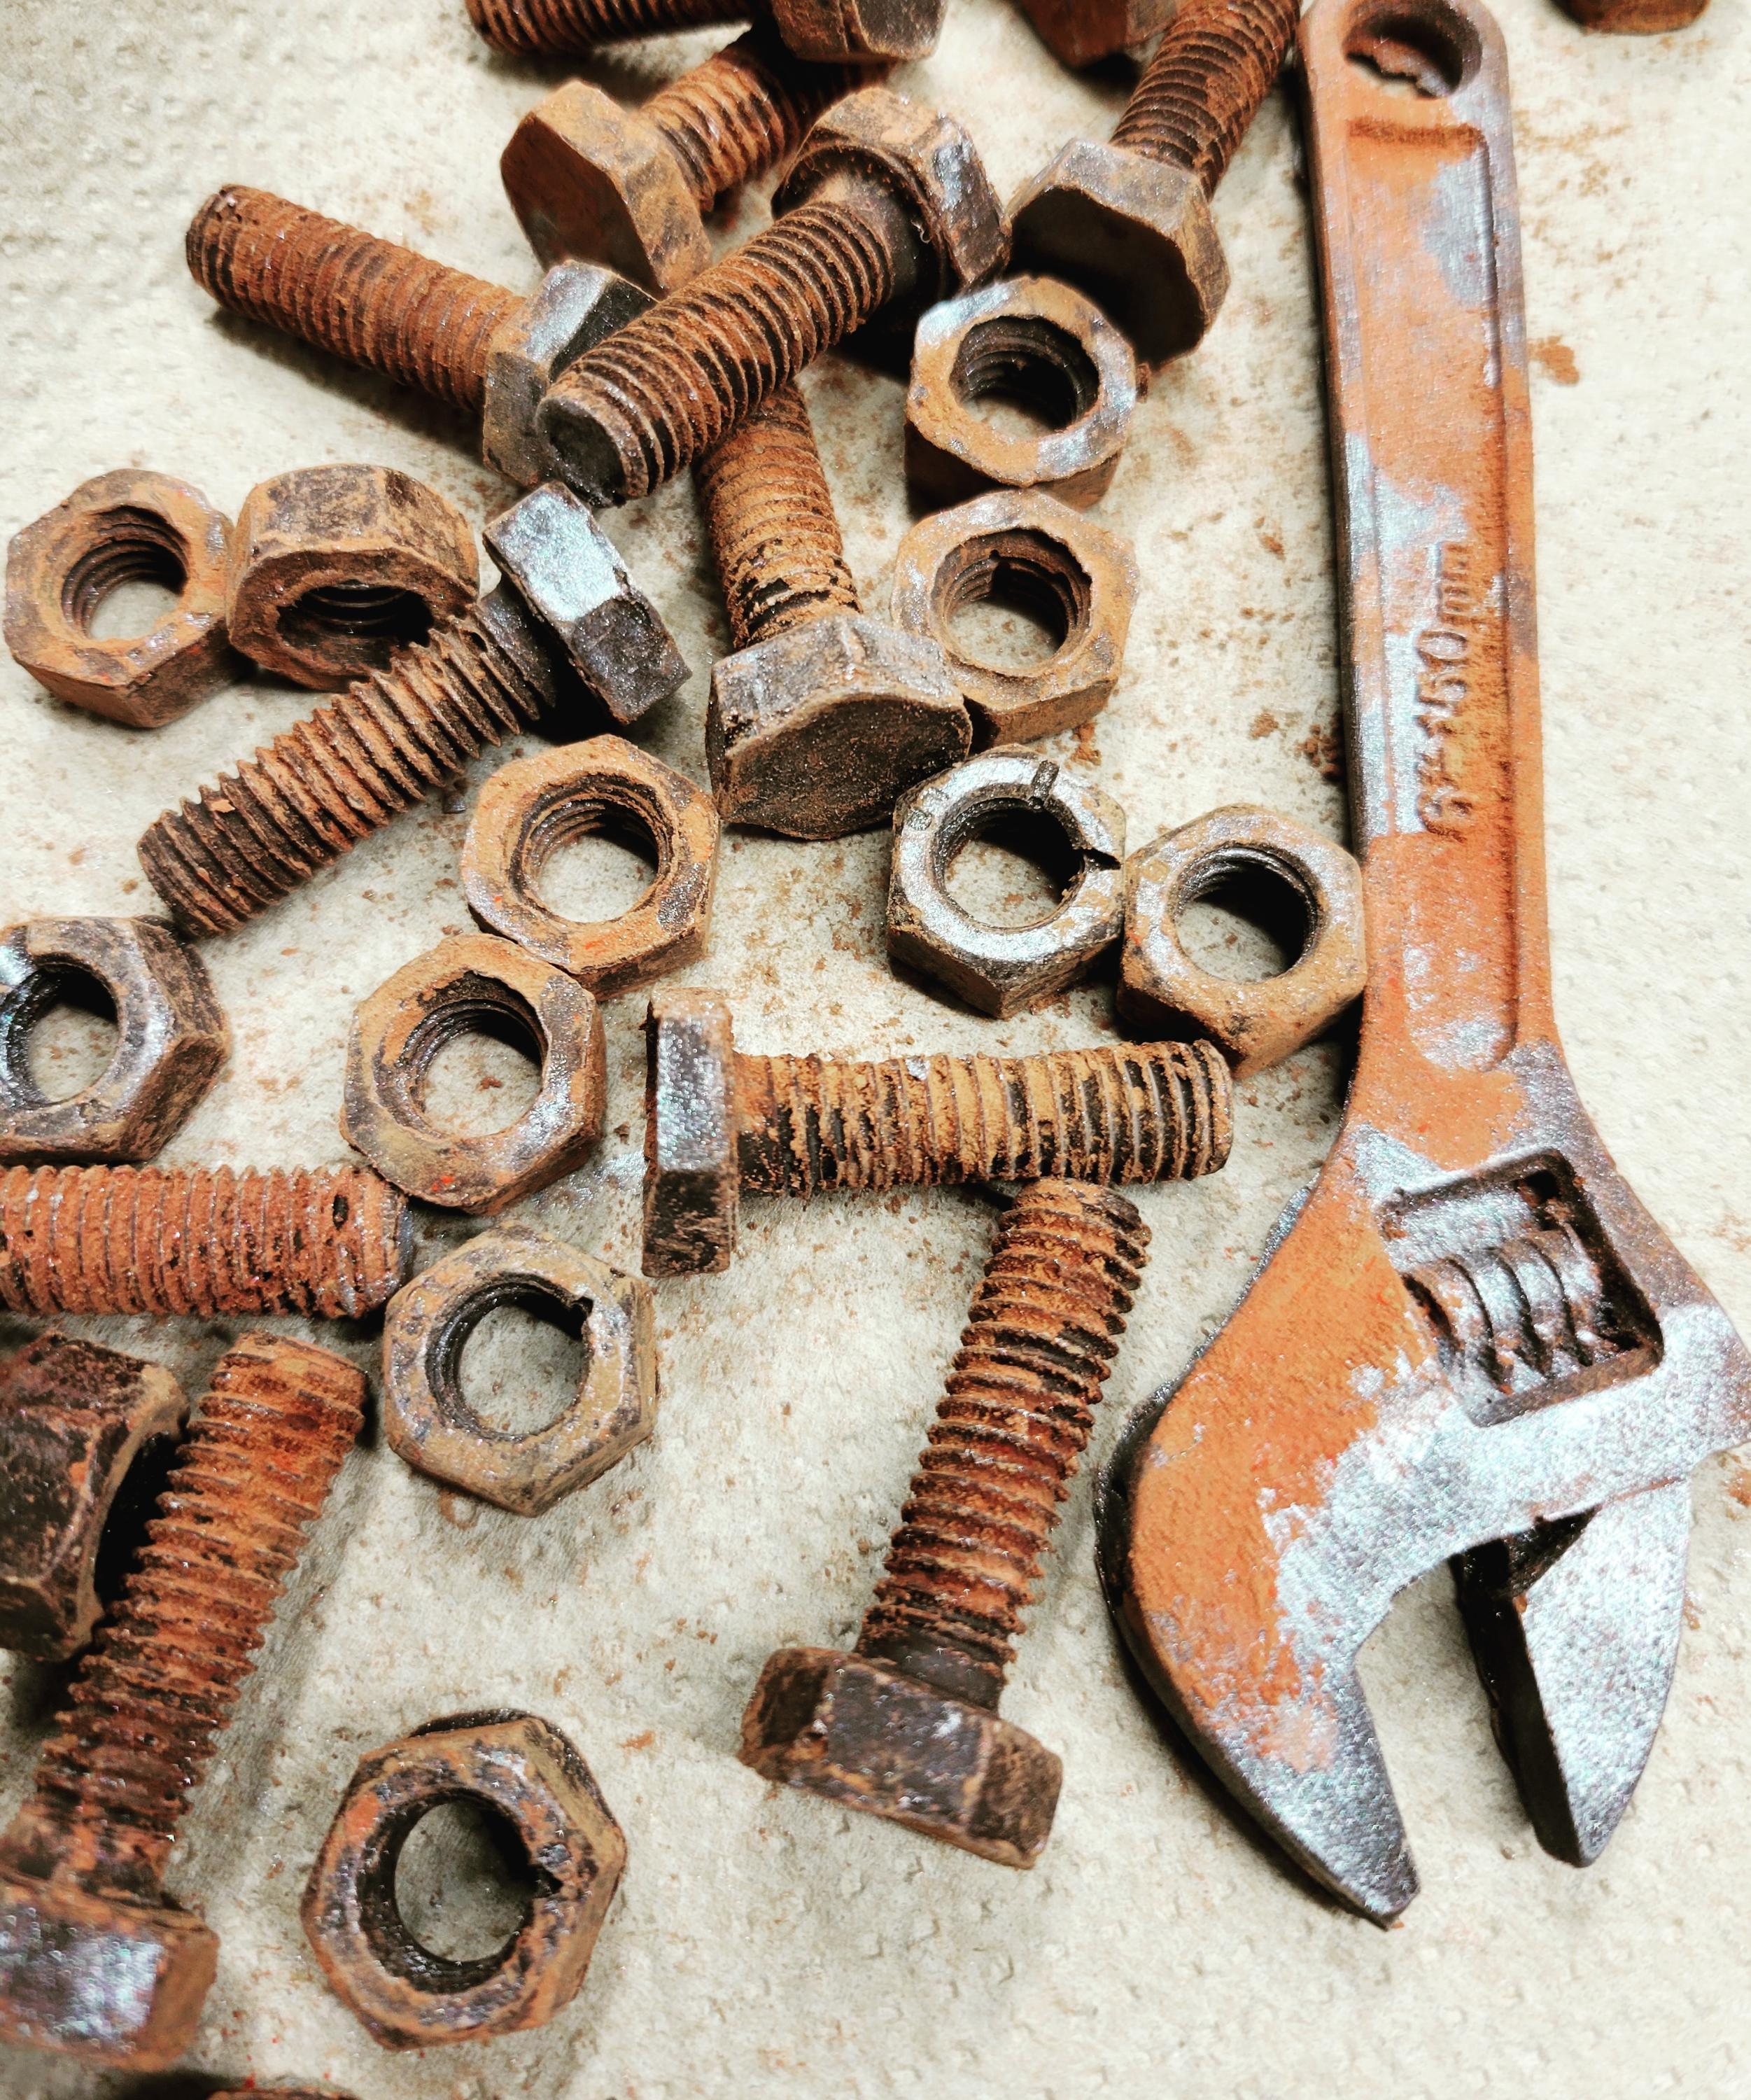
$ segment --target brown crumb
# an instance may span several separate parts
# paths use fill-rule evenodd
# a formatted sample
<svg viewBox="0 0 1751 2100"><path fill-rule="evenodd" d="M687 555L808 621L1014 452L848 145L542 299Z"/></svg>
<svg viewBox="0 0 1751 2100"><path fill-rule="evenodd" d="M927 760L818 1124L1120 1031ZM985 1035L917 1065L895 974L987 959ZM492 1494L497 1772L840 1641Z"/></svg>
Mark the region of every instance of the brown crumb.
<svg viewBox="0 0 1751 2100"><path fill-rule="evenodd" d="M1530 342L1528 351L1533 362L1556 383L1566 386L1578 384L1580 375L1574 352L1559 338L1550 337Z"/></svg>
<svg viewBox="0 0 1751 2100"><path fill-rule="evenodd" d="M654 1748L655 1741L655 1732L652 1729L648 1729L624 1740L620 1746L624 1751L645 1751Z"/></svg>
<svg viewBox="0 0 1751 2100"><path fill-rule="evenodd" d="M479 1505L468 1498L441 1489L437 1498L439 1512L445 1520L458 1529L465 1529L473 1528L479 1520L480 1512Z"/></svg>
<svg viewBox="0 0 1751 2100"><path fill-rule="evenodd" d="M1096 765L1100 763L1101 755L1095 741L1095 730L1093 722L1085 721L1076 725L1074 730L1074 748L1070 755L1073 762Z"/></svg>
<svg viewBox="0 0 1751 2100"><path fill-rule="evenodd" d="M1736 1458L1730 1458L1727 1462L1728 1476L1726 1490L1732 1500L1742 1507L1751 1509L1751 1467Z"/></svg>
<svg viewBox="0 0 1751 2100"><path fill-rule="evenodd" d="M1343 755L1339 739L1333 732L1316 724L1299 747L1302 753L1325 780L1335 782L1343 778Z"/></svg>
<svg viewBox="0 0 1751 2100"><path fill-rule="evenodd" d="M1255 718L1249 730L1249 736L1255 740L1271 735L1281 726L1278 718L1269 709L1262 709Z"/></svg>

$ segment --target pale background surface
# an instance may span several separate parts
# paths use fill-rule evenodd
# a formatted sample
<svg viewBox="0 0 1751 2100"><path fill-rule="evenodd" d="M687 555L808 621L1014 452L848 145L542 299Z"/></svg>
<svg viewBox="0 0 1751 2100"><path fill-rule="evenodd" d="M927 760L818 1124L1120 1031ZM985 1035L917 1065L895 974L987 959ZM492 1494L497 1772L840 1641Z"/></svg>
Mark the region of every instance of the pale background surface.
<svg viewBox="0 0 1751 2100"><path fill-rule="evenodd" d="M1751 1471L1733 1458L1696 1480L1693 1611L1664 1729L1639 1799L1603 1864L1579 1875L1536 1847L1492 1742L1444 1573L1418 1586L1364 1659L1426 1890L1390 1935L1320 1904L1184 1772L1129 1685L1092 1572L1087 1484L1078 1486L1005 1710L1064 1754L1067 1780L1049 1849L1023 1877L762 1785L731 1755L742 1703L777 1643L849 1638L867 1592L986 1243L970 1196L755 1205L727 1277L664 1287L658 1301L664 1410L655 1436L615 1472L535 1522L467 1508L371 1444L351 1460L213 1777L195 1804L171 1880L222 1935L219 1976L191 2067L202 2074L138 2085L0 2049L0 2092L193 2096L252 2074L263 2083L331 2080L362 2100L659 2100L659 2095L1163 2094L1226 2100L1744 2093ZM1750 1039L1744 351L1751 307L1751 42L1743 0L1718 0L1699 27L1655 41L1585 37L1546 0L1503 0L1525 210L1558 1008L1583 1095L1633 1184L1742 1325L1751 1325L1751 1149L1739 1095ZM2 25L8 395L0 530L15 531L88 475L130 461L190 479L229 511L258 479L323 460L401 466L449 492L476 523L506 492L470 454L467 435L423 403L215 315L181 261L194 205L220 180L280 191L521 288L536 274L498 188L496 157L517 116L545 90L477 42L456 0L14 0ZM1339 792L1301 750L1335 718L1334 624L1321 400L1295 130L1272 99L1220 193L1235 289L1195 358L1169 373L1140 419L1101 517L1136 537L1145 586L1124 679L1091 745L1058 754L1093 770L1128 810L1135 842L1224 801L1265 800L1334 829ZM359 1753L435 1715L500 1702L527 1705L571 1735L627 1829L623 1891L574 2005L540 2032L409 2057L382 2053L327 1993L297 1918L298 1890ZM342 1154L334 1127L351 1008L377 982L465 918L452 883L467 806L402 819L263 920L206 951L236 1039L220 1082L166 1156L316 1164ZM1073 1045L1112 1028L1109 986L1001 1026L955 1009L887 969L880 939L885 840L727 850L709 960L691 974L727 989L749 1048L846 1051ZM222 691L178 725L136 735L52 703L8 662L0 906L5 917L149 908L132 843L149 818L307 704L266 682ZM1337 1060L1317 1050L1244 1089L1240 1142L1224 1176L1147 1193L1154 1260L1098 1427L1095 1455L1220 1318L1330 1137ZM968 121L1007 195L1079 126L1105 130L1123 95L1060 71L1003 0L955 0L938 55L902 84ZM902 395L894 382L836 364L808 382L850 550L874 610L907 518L898 467ZM611 1136L588 1167L524 1208L635 1268L640 1003L611 1006ZM690 488L610 521L702 674L726 630ZM162 1360L197 1390L231 1330L199 1323L69 1322ZM46 1720L42 1674L13 1667L0 1714L8 1809ZM650 741L702 779L703 677L657 712ZM601 77L641 94L703 52L712 37L634 46ZM374 1331L322 1335L373 1363Z"/></svg>

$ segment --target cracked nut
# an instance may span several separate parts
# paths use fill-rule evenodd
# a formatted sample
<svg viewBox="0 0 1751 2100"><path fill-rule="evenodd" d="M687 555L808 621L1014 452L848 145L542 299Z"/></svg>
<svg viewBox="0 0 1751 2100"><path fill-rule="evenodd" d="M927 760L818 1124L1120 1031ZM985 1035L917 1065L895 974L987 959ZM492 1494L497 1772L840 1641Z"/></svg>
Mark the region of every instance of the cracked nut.
<svg viewBox="0 0 1751 2100"><path fill-rule="evenodd" d="M339 687L386 666L395 648L426 640L434 625L462 611L479 590L479 562L471 533L461 513L434 489L395 469L351 464L316 466L283 474L257 485L246 497L233 532L227 586L227 618L232 643L262 668L309 687Z"/></svg>
<svg viewBox="0 0 1751 2100"><path fill-rule="evenodd" d="M192 1111L229 1053L229 1032L200 955L154 919L37 919L0 932L0 1162L138 1162L154 1157ZM88 1088L65 1099L50 1100L33 1079L28 1064L28 1039L40 1019L61 1004L86 1005L112 1014L117 1041L106 1069Z"/></svg>
<svg viewBox="0 0 1751 2100"><path fill-rule="evenodd" d="M502 1710L443 1718L361 1759L311 1873L301 1908L306 1936L332 1990L383 2047L419 2049L518 2032L550 2020L580 1990L626 1860L625 1838L581 1757L558 1728L528 1712ZM396 1870L404 1844L431 1811L458 1801L479 1807L508 1830L525 1855L533 1886L523 1923L504 1948L474 1960L455 1960L434 1954L409 1931L396 1902Z"/></svg>
<svg viewBox="0 0 1751 2100"><path fill-rule="evenodd" d="M1121 1013L1152 1036L1206 1037L1219 1047L1240 1077L1278 1062L1327 1030L1365 989L1365 958L1361 876L1356 861L1337 844L1266 808L1237 805L1212 811L1139 849L1127 864L1124 940L1118 1002ZM1273 977L1244 981L1216 975L1193 960L1181 942L1177 922L1188 905L1232 887L1248 889L1259 903L1288 903L1299 952L1290 967Z"/></svg>
<svg viewBox="0 0 1751 2100"><path fill-rule="evenodd" d="M463 849L461 880L470 910L483 925L564 970L589 989L603 995L633 989L699 958L705 951L716 877L720 823L711 800L683 776L620 737L605 735L518 760L492 774L483 786ZM655 857L653 882L631 909L609 920L581 921L567 918L542 903L538 892L543 869L555 853L574 839L595 832L619 832Z"/></svg>
<svg viewBox="0 0 1751 2100"><path fill-rule="evenodd" d="M906 467L914 500L930 507L960 502L990 486L1041 489L1074 508L1085 508L1106 492L1125 445L1138 397L1138 364L1128 342L1090 299L1068 285L1048 277L1017 276L977 289L928 308L917 325L906 416ZM986 411L1001 400L1022 404L1042 418L1043 428L1025 432L1005 430Z"/></svg>
<svg viewBox="0 0 1751 2100"><path fill-rule="evenodd" d="M1125 540L1049 496L1033 491L999 491L924 519L907 534L898 551L889 608L897 625L937 642L974 719L977 742L982 745L1030 740L1075 726L1099 713L1118 682L1138 585L1136 562ZM955 617L968 606L986 602L1010 605L1037 618L1060 638L1049 657L1017 667L997 666L967 655L955 641Z"/></svg>
<svg viewBox="0 0 1751 2100"><path fill-rule="evenodd" d="M533 1516L602 1475L652 1431L657 1408L657 1377L651 1288L541 1231L504 1226L475 1238L404 1286L388 1306L384 1338L385 1432L390 1445L409 1465L437 1480L514 1513ZM471 1409L461 1385L459 1366L467 1339L489 1312L507 1304L551 1320L581 1336L587 1362L575 1400L545 1427L528 1433L505 1433L489 1426Z"/></svg>
<svg viewBox="0 0 1751 2100"><path fill-rule="evenodd" d="M602 1134L606 1079L605 1047L600 1012L594 997L567 974L507 941L476 933L449 938L399 970L359 1007L349 1042L341 1124L342 1132L394 1186L434 1204L477 1214L496 1212L568 1171L586 1155ZM470 1032L507 1033L534 1052L540 1066L540 1091L528 1110L504 1129L477 1136L447 1131L428 1117L423 1099L432 1061L448 1042Z"/></svg>
<svg viewBox="0 0 1751 2100"><path fill-rule="evenodd" d="M1124 815L1118 805L1100 791L1065 776L1054 763L1021 748L999 748L973 757L915 789L896 807L886 942L891 959L928 972L980 1011L1004 1017L1046 1000L1081 977L1120 938L1123 920ZM974 919L950 896L946 881L954 858L971 840L1005 818L1039 820L1060 832L1076 865L1058 903L1042 920L1019 927L995 926Z"/></svg>
<svg viewBox="0 0 1751 2100"><path fill-rule="evenodd" d="M7 649L49 691L71 704L134 727L157 727L179 717L229 676L233 667L225 622L226 576L232 528L228 520L192 487L162 474L129 469L97 476L13 537L7 554L4 630ZM174 593L176 602L139 634L98 638L90 630L98 607L114 590L135 582L157 584Z"/></svg>

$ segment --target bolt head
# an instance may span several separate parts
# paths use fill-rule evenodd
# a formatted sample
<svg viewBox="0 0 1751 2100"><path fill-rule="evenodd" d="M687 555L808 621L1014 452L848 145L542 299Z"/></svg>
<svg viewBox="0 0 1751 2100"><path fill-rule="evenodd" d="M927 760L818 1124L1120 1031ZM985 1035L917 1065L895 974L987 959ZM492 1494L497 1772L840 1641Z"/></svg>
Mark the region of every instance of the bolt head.
<svg viewBox="0 0 1751 2100"><path fill-rule="evenodd" d="M772 14L787 46L796 56L815 62L904 61L924 58L934 49L940 31L946 0L772 0Z"/></svg>
<svg viewBox="0 0 1751 2100"><path fill-rule="evenodd" d="M536 413L544 393L560 373L651 304L649 295L630 280L593 262L565 262L549 270L538 291L496 329L487 347L482 446L486 461L513 481L528 488L556 476L558 460L536 426Z"/></svg>
<svg viewBox="0 0 1751 2100"><path fill-rule="evenodd" d="M729 1267L734 1251L739 1184L732 1017L726 1002L708 991L669 987L653 998L647 1018L647 1087L642 1268L648 1277L721 1273Z"/></svg>

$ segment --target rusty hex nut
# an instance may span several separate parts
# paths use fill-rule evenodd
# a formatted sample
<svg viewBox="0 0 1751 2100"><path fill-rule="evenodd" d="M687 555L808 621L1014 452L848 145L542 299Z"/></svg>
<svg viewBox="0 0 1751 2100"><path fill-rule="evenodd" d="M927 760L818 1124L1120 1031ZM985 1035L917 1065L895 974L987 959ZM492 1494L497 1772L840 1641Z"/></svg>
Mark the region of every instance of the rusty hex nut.
<svg viewBox="0 0 1751 2100"><path fill-rule="evenodd" d="M1334 842L1266 808L1237 805L1212 811L1140 848L1127 863L1124 937L1118 1004L1122 1013L1152 1036L1208 1038L1221 1050L1239 1077L1278 1062L1325 1031L1363 991L1366 974L1361 874L1355 858ZM1301 924L1302 951L1291 966L1276 976L1247 982L1217 976L1193 960L1180 942L1176 923L1187 905L1232 882L1261 880L1288 894Z"/></svg>
<svg viewBox="0 0 1751 2100"><path fill-rule="evenodd" d="M483 788L461 859L463 893L482 925L558 967L594 992L604 995L633 989L700 957L705 950L716 876L721 825L711 801L686 778L620 737L604 735L526 757L492 774ZM554 852L576 837L602 830L624 832L655 858L655 878L632 909L611 920L584 922L565 918L543 904L537 892L542 870Z"/></svg>
<svg viewBox="0 0 1751 2100"><path fill-rule="evenodd" d="M1123 921L1124 814L1101 791L1065 776L1054 763L1025 748L1008 746L976 756L915 789L896 807L886 934L889 956L939 979L977 1009L1003 1018L1040 1003L1083 976L1121 936ZM950 867L960 848L995 821L1010 816L1040 819L1061 831L1078 867L1060 902L1042 919L1022 927L995 927L975 920L950 897L946 885Z"/></svg>
<svg viewBox="0 0 1751 2100"><path fill-rule="evenodd" d="M1138 367L1130 344L1092 301L1069 285L1048 277L1018 276L976 289L928 309L917 324L906 416L906 466L913 499L931 507L959 502L991 486L1042 489L1075 508L1085 508L1106 492L1124 448L1138 397ZM1025 433L1004 431L983 412L981 405L996 398L1022 402L1044 419L1044 429Z"/></svg>
<svg viewBox="0 0 1751 2100"><path fill-rule="evenodd" d="M76 707L135 727L157 727L183 714L230 674L233 666L225 624L226 577L232 527L227 519L189 485L161 474L123 469L86 482L62 503L14 536L7 553L4 633L11 655L51 693ZM90 633L91 621L104 598L123 584L156 582L175 592L177 602L139 634L99 639Z"/></svg>
<svg viewBox="0 0 1751 2100"><path fill-rule="evenodd" d="M1164 29L1176 11L1180 0L1019 0L1037 32L1061 63L1077 69L1119 52L1136 49Z"/></svg>
<svg viewBox="0 0 1751 2100"><path fill-rule="evenodd" d="M691 186L672 147L655 124L589 83L569 80L523 117L501 157L501 174L507 196L537 256L548 264L576 257L605 264L652 292L672 290L709 267L713 256Z"/></svg>
<svg viewBox="0 0 1751 2100"><path fill-rule="evenodd" d="M82 1648L110 1599L99 1594L99 1558L113 1515L143 1533L144 1503L161 1480L187 1422L187 1402L176 1380L161 1366L52 1332L20 1352L0 1372L0 1647L43 1660L63 1660Z"/></svg>
<svg viewBox="0 0 1751 2100"><path fill-rule="evenodd" d="M397 972L360 1004L349 1039L341 1132L391 1184L429 1202L475 1214L496 1212L571 1171L597 1142L602 1130L606 1081L605 1045L599 1009L593 995L567 974L507 941L474 933L448 938ZM448 1132L430 1120L422 1107L425 1083L432 1060L446 1042L484 1025L513 1030L530 1041L540 1059L540 1088L531 1107L506 1128L477 1137Z"/></svg>
<svg viewBox="0 0 1751 2100"><path fill-rule="evenodd" d="M624 1275L544 1232L515 1226L497 1228L475 1238L404 1286L387 1308L384 1339L385 1433L390 1445L409 1465L437 1480L518 1515L536 1515L611 1468L654 1427L658 1397L651 1294L644 1281ZM492 1428L471 1410L461 1385L459 1362L468 1337L490 1311L507 1304L580 1327L587 1364L575 1400L546 1426L527 1434Z"/></svg>
<svg viewBox="0 0 1751 2100"><path fill-rule="evenodd" d="M1034 1864L1049 1836L1063 1774L1060 1758L993 1710L951 1696L879 1661L830 1649L781 1649L767 1661L744 1715L739 1758L761 1776L883 1817L1000 1864L1025 1868Z"/></svg>
<svg viewBox="0 0 1751 2100"><path fill-rule="evenodd" d="M231 642L262 668L308 687L337 687L386 666L395 648L426 640L434 625L463 611L479 590L479 564L471 532L457 508L430 487L395 469L344 463L292 470L258 484L245 499L233 534L226 598Z"/></svg>
<svg viewBox="0 0 1751 2100"><path fill-rule="evenodd" d="M492 335L487 344L481 445L486 461L513 482L530 488L558 476L558 458L538 428L536 412L544 394L562 372L652 303L648 294L627 278L594 262L569 261L549 269L536 293L518 304Z"/></svg>
<svg viewBox="0 0 1751 2100"><path fill-rule="evenodd" d="M1226 294L1229 275L1203 187L1194 172L1107 143L1080 139L1067 145L1012 204L1017 264L1072 281L1090 293L1127 334L1144 364L1153 368L1196 347L1213 321Z"/></svg>
<svg viewBox="0 0 1751 2100"><path fill-rule="evenodd" d="M1139 582L1136 560L1127 541L1048 496L1034 491L999 491L923 520L905 536L897 557L889 609L897 625L936 641L971 712L977 744L1008 743L1054 734L1092 719L1105 704L1119 677ZM953 621L964 607L994 598L1031 611L1063 637L1045 660L1012 668L968 657L956 644Z"/></svg>
<svg viewBox="0 0 1751 2100"><path fill-rule="evenodd" d="M816 61L902 61L924 58L933 50L939 33L946 0L770 0L773 17L785 42L797 56Z"/></svg>
<svg viewBox="0 0 1751 2100"><path fill-rule="evenodd" d="M332 1990L383 2047L416 2049L505 2034L545 2024L580 1990L626 1860L625 1838L580 1756L558 1728L529 1713L503 1710L439 1718L360 1760L311 1872L302 1905L305 1934ZM433 1809L459 1800L477 1804L509 1824L525 1852L537 1882L519 1930L502 1951L476 1960L455 1961L432 1954L408 1932L395 1903L395 1873L402 1849L415 1827Z"/></svg>
<svg viewBox="0 0 1751 2100"><path fill-rule="evenodd" d="M191 1114L229 1053L229 1032L200 955L155 919L38 919L0 932L0 1162L51 1163L135 1162L152 1158ZM89 1001L94 990L112 1011L117 1040L106 1069L90 1087L64 1100L49 1100L33 1081L27 1062L27 1041L36 1023L58 1003Z"/></svg>
<svg viewBox="0 0 1751 2100"><path fill-rule="evenodd" d="M647 1069L642 1266L647 1277L722 1273L729 1268L735 1247L740 1184L733 1021L728 1004L714 992L668 986L652 999L647 1018Z"/></svg>
<svg viewBox="0 0 1751 2100"><path fill-rule="evenodd" d="M884 822L900 792L968 752L973 730L964 701L934 640L859 614L837 613L801 622L721 660L714 668L706 725L707 759L718 809L726 821L807 839L833 838Z"/></svg>

